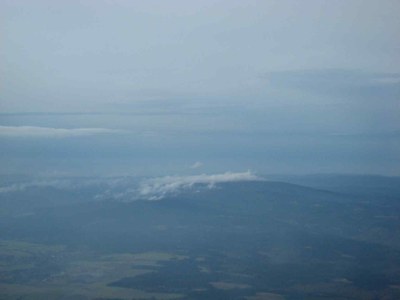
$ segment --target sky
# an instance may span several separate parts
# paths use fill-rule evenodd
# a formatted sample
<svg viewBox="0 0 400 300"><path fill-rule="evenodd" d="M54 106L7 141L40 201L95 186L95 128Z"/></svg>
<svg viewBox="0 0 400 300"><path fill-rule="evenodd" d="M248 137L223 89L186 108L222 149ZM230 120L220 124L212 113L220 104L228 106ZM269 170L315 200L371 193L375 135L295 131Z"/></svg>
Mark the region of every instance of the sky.
<svg viewBox="0 0 400 300"><path fill-rule="evenodd" d="M283 174L342 173L400 175L400 1L394 0L372 1L368 0L242 1L128 1L118 0L56 1L0 0L0 174L133 175L171 175L252 171L258 174Z"/></svg>

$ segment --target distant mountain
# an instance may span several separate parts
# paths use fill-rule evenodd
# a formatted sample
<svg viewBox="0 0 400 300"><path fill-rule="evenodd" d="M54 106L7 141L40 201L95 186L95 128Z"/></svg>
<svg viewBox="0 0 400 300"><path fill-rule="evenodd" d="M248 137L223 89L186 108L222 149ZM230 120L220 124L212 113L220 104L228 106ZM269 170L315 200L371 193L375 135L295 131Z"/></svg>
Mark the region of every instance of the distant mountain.
<svg viewBox="0 0 400 300"><path fill-rule="evenodd" d="M361 175L353 175L327 174L323 175L309 175L293 176L285 175L265 176L271 180L277 180L305 186L340 192L355 195L366 197L375 197L395 198L400 200L400 177L398 176Z"/></svg>

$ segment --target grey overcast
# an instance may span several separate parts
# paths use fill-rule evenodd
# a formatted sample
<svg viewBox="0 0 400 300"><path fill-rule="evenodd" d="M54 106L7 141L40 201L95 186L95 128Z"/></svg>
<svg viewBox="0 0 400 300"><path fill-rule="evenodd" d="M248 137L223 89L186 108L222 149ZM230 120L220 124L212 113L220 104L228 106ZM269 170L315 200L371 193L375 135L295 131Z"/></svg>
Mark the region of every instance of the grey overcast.
<svg viewBox="0 0 400 300"><path fill-rule="evenodd" d="M395 0L297 1L121 1L22 1L0 0L0 161L2 174L132 175L147 176L218 174L251 170L252 174L295 174L334 173L400 175L400 2Z"/></svg>

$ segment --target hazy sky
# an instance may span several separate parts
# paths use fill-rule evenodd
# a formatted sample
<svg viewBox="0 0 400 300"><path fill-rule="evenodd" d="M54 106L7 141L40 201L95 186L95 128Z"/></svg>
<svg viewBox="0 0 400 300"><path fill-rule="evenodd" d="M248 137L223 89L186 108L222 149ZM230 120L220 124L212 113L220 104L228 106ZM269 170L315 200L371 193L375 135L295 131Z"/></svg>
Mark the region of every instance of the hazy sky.
<svg viewBox="0 0 400 300"><path fill-rule="evenodd" d="M328 172L400 174L400 2L360 0L326 1L233 1L22 1L0 0L0 142L2 146L0 157L3 173L76 173L85 172L157 174L254 170L260 173L303 173Z"/></svg>

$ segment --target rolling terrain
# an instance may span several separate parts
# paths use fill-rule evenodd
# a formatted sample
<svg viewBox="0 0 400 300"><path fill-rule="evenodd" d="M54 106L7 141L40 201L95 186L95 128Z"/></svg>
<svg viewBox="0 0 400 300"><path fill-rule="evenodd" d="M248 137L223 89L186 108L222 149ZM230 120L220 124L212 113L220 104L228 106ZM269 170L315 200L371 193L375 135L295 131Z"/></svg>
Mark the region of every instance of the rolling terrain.
<svg viewBox="0 0 400 300"><path fill-rule="evenodd" d="M152 201L142 198L97 197L106 187L102 184L69 188L47 185L29 185L25 188L4 190L0 195L0 299L271 299L400 299L400 194L397 187L399 179L383 177L378 181L363 178L339 176L334 185L320 184L326 178L310 184L309 178L287 181L255 181L219 183L215 185L196 184Z"/></svg>

